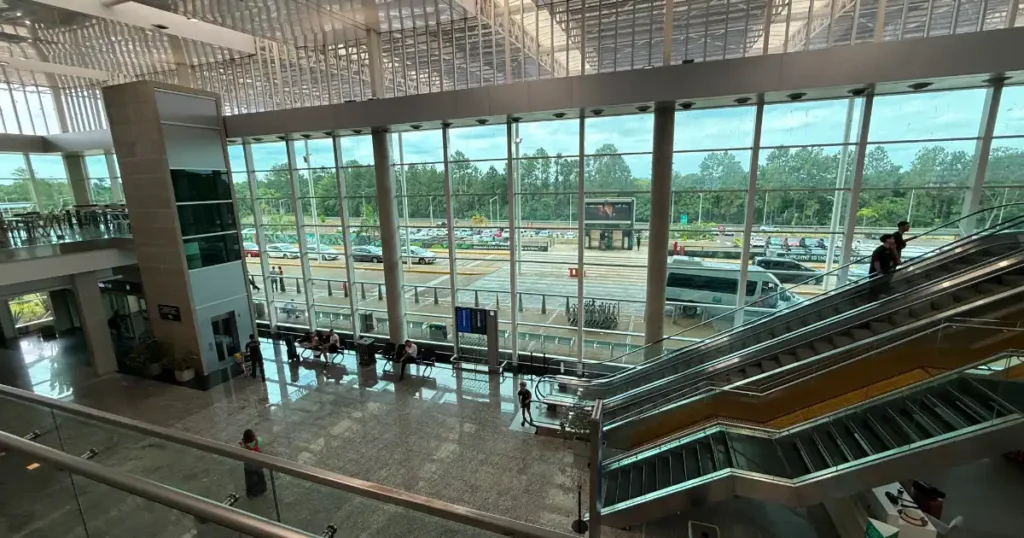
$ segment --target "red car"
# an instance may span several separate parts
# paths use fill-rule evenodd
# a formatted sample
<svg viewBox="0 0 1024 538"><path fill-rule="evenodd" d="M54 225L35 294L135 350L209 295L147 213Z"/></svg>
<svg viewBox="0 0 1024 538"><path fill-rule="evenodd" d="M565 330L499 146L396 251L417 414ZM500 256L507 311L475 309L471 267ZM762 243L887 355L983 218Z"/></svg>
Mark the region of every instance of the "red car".
<svg viewBox="0 0 1024 538"><path fill-rule="evenodd" d="M260 255L259 248L258 244L250 242L244 242L243 245L244 257L259 257Z"/></svg>

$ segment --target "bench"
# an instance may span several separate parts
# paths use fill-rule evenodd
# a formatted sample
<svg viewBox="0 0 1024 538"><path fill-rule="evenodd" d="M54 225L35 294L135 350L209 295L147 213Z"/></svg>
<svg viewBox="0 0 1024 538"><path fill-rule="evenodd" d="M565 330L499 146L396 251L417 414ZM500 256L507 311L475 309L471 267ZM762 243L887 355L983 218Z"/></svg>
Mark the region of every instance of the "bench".
<svg viewBox="0 0 1024 538"><path fill-rule="evenodd" d="M406 364L412 365L425 366L426 368L420 373L419 377L425 377L429 376L433 368L436 364L436 356L433 350L427 349L420 349L418 356L415 360ZM401 357L396 357L393 353L389 356L381 355L385 362L384 368L384 372L388 372L390 368L391 373L396 373L395 368L395 362ZM407 365L407 375L416 375L409 372Z"/></svg>

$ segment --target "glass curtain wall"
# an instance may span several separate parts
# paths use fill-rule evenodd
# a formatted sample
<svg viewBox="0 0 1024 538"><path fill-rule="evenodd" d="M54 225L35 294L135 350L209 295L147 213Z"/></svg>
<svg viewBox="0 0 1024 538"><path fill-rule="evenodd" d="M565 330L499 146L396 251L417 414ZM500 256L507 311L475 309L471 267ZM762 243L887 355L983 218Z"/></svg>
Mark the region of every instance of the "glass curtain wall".
<svg viewBox="0 0 1024 538"><path fill-rule="evenodd" d="M0 200L1 206L0 213L4 216L10 216L15 213L34 210L36 203L36 198L25 155L20 153L0 153Z"/></svg>
<svg viewBox="0 0 1024 538"><path fill-rule="evenodd" d="M121 192L119 171L116 165L116 158L111 152L106 154L90 155L85 156L84 160L89 183L91 201L95 204L106 204L123 202L123 192Z"/></svg>
<svg viewBox="0 0 1024 538"><path fill-rule="evenodd" d="M789 101L764 105L758 134L757 106L750 104L680 110L675 113L669 245L647 245L650 223L653 114L629 109L579 117L538 116L494 124L483 120L437 129L396 128L390 137L397 196L407 325L410 337L428 343L454 343L453 306L495 308L499 314L502 350L597 360L620 356L643 343L646 285L667 286L666 336L686 331L669 345L677 347L735 325L735 316L704 325L700 323L744 304L746 320L787 305L764 299L783 285L804 281L838 266L848 242L852 259L873 249L879 234L894 231L897 221L909 220L915 234L969 212L972 188L981 208L1024 201L1024 86L1010 86L1003 90L975 89L886 95L873 98L869 133L860 136L869 97ZM266 305L261 320L299 327L315 326L387 336L387 321L371 136L360 132L335 138L255 143L229 150L250 271L263 291L255 296ZM647 248L664 249L670 256L667 282L647 283ZM951 231L917 239L905 252L926 251L957 237ZM797 288L794 301L827 291L836 282L826 278ZM991 145L984 137L988 108L993 109ZM740 261L749 260L748 279L741 284ZM516 232L515 251L510 251L510 227ZM860 151L864 152L862 175L856 171ZM471 339L460 342L465 349L476 347Z"/></svg>
<svg viewBox="0 0 1024 538"><path fill-rule="evenodd" d="M67 172L62 156L57 154L28 154L32 174L34 177L37 207L39 211L54 211L72 207L74 203Z"/></svg>

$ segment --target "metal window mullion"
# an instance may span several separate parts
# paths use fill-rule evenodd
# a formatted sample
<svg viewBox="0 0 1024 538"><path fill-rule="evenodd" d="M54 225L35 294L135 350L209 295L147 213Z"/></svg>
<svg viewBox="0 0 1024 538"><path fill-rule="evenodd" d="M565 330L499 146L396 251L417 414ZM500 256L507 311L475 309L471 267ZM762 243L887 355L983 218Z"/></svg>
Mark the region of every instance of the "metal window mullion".
<svg viewBox="0 0 1024 538"><path fill-rule="evenodd" d="M577 290L576 298L577 312L577 344L576 349L577 373L582 376L583 370L584 326L583 304L584 284L584 228L583 209L585 205L584 180L585 167L584 163L585 147L585 109L579 109L578 163L577 192Z"/></svg>
<svg viewBox="0 0 1024 538"><path fill-rule="evenodd" d="M665 0L664 12L663 17L664 21L663 36L663 52L662 65L667 66L672 64L673 25L674 8L674 4L673 0ZM684 60L686 56L686 43L684 39ZM688 23L685 32L688 37L689 25ZM635 17L635 5L634 7L634 19ZM687 14L689 14L689 8L687 8Z"/></svg>
<svg viewBox="0 0 1024 538"><path fill-rule="evenodd" d="M28 153L21 153L25 164L25 169L28 175L30 190L34 203L36 207L36 211L41 212L45 210L40 205L40 201L38 195L38 185L36 175Z"/></svg>
<svg viewBox="0 0 1024 538"><path fill-rule="evenodd" d="M446 221L448 245L455 245L454 228L454 214L450 173L449 138L450 123L442 123L443 174L443 189L446 211ZM456 326L453 331L454 345L454 352L456 356L460 354L460 340L457 328L457 317L456 313L457 303L457 271L456 248L448 248L450 302L452 321ZM513 332L516 326L512 326Z"/></svg>
<svg viewBox="0 0 1024 538"><path fill-rule="evenodd" d="M516 186L518 182L516 164L513 160L513 145L514 141L513 122L506 119L507 172L506 176L507 196L507 216L509 240L510 280L510 323L511 347L513 364L518 365L518 313L517 270L518 258L516 249L519 239L517 235L518 223L516 218L517 214L515 210L517 203L516 199L517 191Z"/></svg>
<svg viewBox="0 0 1024 538"><path fill-rule="evenodd" d="M961 0L953 0L954 3L949 32L949 35L955 35L961 7ZM984 11L982 8L979 12L979 18L982 19L984 18ZM1012 2L1016 2L1018 0L1009 0Z"/></svg>
<svg viewBox="0 0 1024 538"><path fill-rule="evenodd" d="M884 40L884 35L885 15L887 7L887 0L879 0L878 3L876 14L874 41L876 42L880 42Z"/></svg>
<svg viewBox="0 0 1024 538"><path fill-rule="evenodd" d="M346 203L347 199L343 163L343 156L339 136L333 135L333 140L338 198L338 204L343 234L343 247L345 251L345 257L347 286L351 318L353 326L353 341L360 337L359 333L358 312L354 287L354 266L351 254L351 242L349 218Z"/></svg>
<svg viewBox="0 0 1024 538"><path fill-rule="evenodd" d="M904 36L904 32L909 9L910 0L903 0L903 6L898 32L898 39L902 40ZM1016 0L1010 0L1012 4Z"/></svg>
<svg viewBox="0 0 1024 538"><path fill-rule="evenodd" d="M770 34L772 19L772 10L773 0L765 0L765 15L763 23L762 48L761 55L767 55L769 50ZM832 0L833 10L832 17L829 24L829 32L831 37L832 20L834 20L834 6L836 0Z"/></svg>
<svg viewBox="0 0 1024 538"><path fill-rule="evenodd" d="M476 9L476 15L477 45L479 60L479 85L480 87L484 86L484 78L485 66L483 49L482 22L481 10L480 8L481 0L477 0Z"/></svg>
<svg viewBox="0 0 1024 538"><path fill-rule="evenodd" d="M510 9L508 0L504 0L503 16L505 21L503 38L504 50L505 83L508 84L512 82L511 61L510 38L510 29L511 25L510 18ZM492 0L492 2L496 2L498 0Z"/></svg>
<svg viewBox="0 0 1024 538"><path fill-rule="evenodd" d="M814 4L814 0L809 0L808 12L806 21L804 27L804 35L805 33L803 48L805 51L810 50L811 34L811 29L813 26ZM880 0L883 4L885 0Z"/></svg>
<svg viewBox="0 0 1024 538"><path fill-rule="evenodd" d="M596 69L597 73L602 72L603 50L603 28L602 24L603 20L603 0L598 0L598 5L597 16L598 20L597 27L597 62Z"/></svg>
<svg viewBox="0 0 1024 538"><path fill-rule="evenodd" d="M926 12L924 22L924 26L923 37L930 37L931 26L931 22L933 11L934 5L937 0L928 0ZM911 0L906 0L907 4Z"/></svg>
<svg viewBox="0 0 1024 538"><path fill-rule="evenodd" d="M3 75L5 85L7 90L7 94L11 103L11 109L13 113L18 130L16 134L25 134L22 129L20 120L13 94L13 88L6 68L0 66L0 71Z"/></svg>
<svg viewBox="0 0 1024 538"><path fill-rule="evenodd" d="M1008 12L1006 20L1006 28L1013 28L1017 17L1018 7L1018 0L1010 0L1010 4L1008 8Z"/></svg>
<svg viewBox="0 0 1024 538"><path fill-rule="evenodd" d="M759 94L756 109L751 155L749 169L742 245L750 245L756 202L756 189L760 146L762 132L764 109L764 96ZM743 323L746 305L746 284L749 270L750 248L745 246L741 251L740 270L737 292L737 309L734 316L734 326L738 326Z"/></svg>
<svg viewBox="0 0 1024 538"><path fill-rule="evenodd" d="M1000 81L994 81L987 91L983 115L979 127L979 137L977 141L973 162L974 181L968 194L964 201L962 216L966 216L977 211L984 192L984 186L987 169L1004 83ZM976 228L972 219L964 223L965 229L965 234L973 233Z"/></svg>
<svg viewBox="0 0 1024 538"><path fill-rule="evenodd" d="M985 16L983 15L987 12L988 4L988 0L982 0L979 9L979 15L975 30L975 31L980 32L984 30ZM1010 0L1012 4L1016 2L1016 0ZM1008 6L1008 10L1013 8L1009 7Z"/></svg>
<svg viewBox="0 0 1024 538"><path fill-rule="evenodd" d="M35 123L31 109L30 101L28 93L25 89L25 83L20 70L16 71L20 85L20 90L23 96L23 97L29 117L29 124L33 134L36 135L40 134L36 128Z"/></svg>
<svg viewBox="0 0 1024 538"><path fill-rule="evenodd" d="M297 181L297 162L295 153L294 140L286 140L291 196L296 219L296 228L300 254L300 266L304 282L305 300L310 329L315 329L312 292L312 282L307 251L304 220Z"/></svg>
<svg viewBox="0 0 1024 538"><path fill-rule="evenodd" d="M862 189L864 169L868 143L872 110L875 96L873 87L865 97L861 111L862 115L857 145L855 166L853 179L850 190L850 197L843 237L843 248L841 254L841 265L845 266L850 263L860 194ZM836 287L845 285L848 275L848 266L840 270Z"/></svg>
<svg viewBox="0 0 1024 538"><path fill-rule="evenodd" d="M722 59L728 59L728 49L729 27L731 12L730 0L725 0L725 17L723 29L723 48ZM813 0L809 0L809 5L813 5Z"/></svg>
<svg viewBox="0 0 1024 538"><path fill-rule="evenodd" d="M243 144L243 151L249 188L250 200L252 204L257 243L260 247L259 257L263 281L262 290L264 297L269 323L272 330L276 330L277 324L277 311L274 305L274 297L272 293L274 288L271 284L270 277L269 255L264 250L267 245L262 219L262 212L257 200L258 184L252 156L251 144L245 140Z"/></svg>
<svg viewBox="0 0 1024 538"><path fill-rule="evenodd" d="M855 7L852 24L850 43L851 45L856 44L856 40L860 14L861 10L862 0L855 0ZM932 2L937 0L928 0Z"/></svg>

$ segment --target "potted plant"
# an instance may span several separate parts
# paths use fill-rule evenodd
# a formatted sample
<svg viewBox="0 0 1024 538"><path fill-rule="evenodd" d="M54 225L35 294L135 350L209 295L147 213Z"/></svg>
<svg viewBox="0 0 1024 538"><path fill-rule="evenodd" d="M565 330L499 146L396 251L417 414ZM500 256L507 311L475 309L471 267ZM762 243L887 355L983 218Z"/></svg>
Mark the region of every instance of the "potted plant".
<svg viewBox="0 0 1024 538"><path fill-rule="evenodd" d="M447 340L448 333L446 324L438 322L425 323L429 335L432 340L439 340L443 341Z"/></svg>
<svg viewBox="0 0 1024 538"><path fill-rule="evenodd" d="M172 354L170 345L167 344L151 336L148 336L143 338L128 356L127 362L134 367L140 370L148 376L157 376L162 372L165 359Z"/></svg>
<svg viewBox="0 0 1024 538"><path fill-rule="evenodd" d="M195 370L194 366L199 360L198 355L192 351L187 351L180 355L170 357L170 366L174 371L175 379L179 382L183 383L189 381L195 377Z"/></svg>

